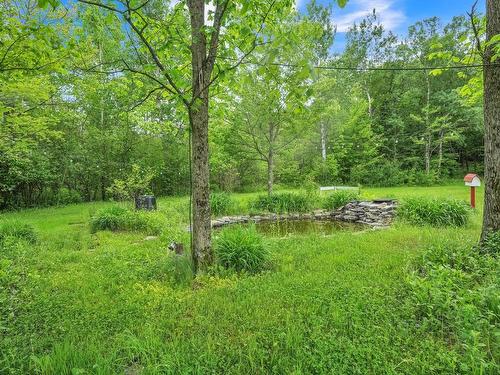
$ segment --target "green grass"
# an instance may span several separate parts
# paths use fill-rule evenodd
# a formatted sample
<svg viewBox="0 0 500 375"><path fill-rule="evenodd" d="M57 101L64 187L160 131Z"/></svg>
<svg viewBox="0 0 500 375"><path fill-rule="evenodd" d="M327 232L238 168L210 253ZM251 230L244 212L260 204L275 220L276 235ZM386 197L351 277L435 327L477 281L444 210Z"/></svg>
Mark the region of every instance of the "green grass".
<svg viewBox="0 0 500 375"><path fill-rule="evenodd" d="M296 192L292 193L288 192L278 192L271 195L260 195L250 203L251 209L255 211L277 213L303 213L311 210L314 203L311 196L304 192Z"/></svg>
<svg viewBox="0 0 500 375"><path fill-rule="evenodd" d="M415 318L415 308L405 280L409 274L410 265L430 248L442 244L474 244L480 235L481 206L473 215L468 225L461 228L414 227L400 222L389 230L353 233L341 231L331 236L297 235L283 239L268 237L266 242L276 264L274 270L256 275L202 275L193 280L189 270L189 257L170 254L163 238L147 241L142 233L100 231L91 235L89 228L90 217L111 203L91 203L64 207L21 211L1 216L31 224L39 234L39 244L13 243L0 254L0 374L117 374L140 369L142 374L213 373L256 374L260 373L329 374L441 374L473 373L460 367L465 363L479 374L481 370L480 356L468 357L460 341L450 341L438 333L421 326ZM457 183L454 187L362 189L362 196L373 198L423 196L468 199L468 189ZM181 233L188 223L187 198L159 198L159 208L170 232ZM259 194L234 194L235 212L248 212L251 202ZM489 361L498 361L498 348L491 347Z"/></svg>
<svg viewBox="0 0 500 375"><path fill-rule="evenodd" d="M325 209L334 210L344 206L348 203L356 200L360 199L359 191L351 191L347 190L345 191L336 191L329 193L324 197L323 202L323 208Z"/></svg>
<svg viewBox="0 0 500 375"><path fill-rule="evenodd" d="M400 204L397 211L398 217L406 221L411 224L417 225L448 226L463 226L467 224L472 210L467 202L462 200L446 198L410 197L404 199Z"/></svg>
<svg viewBox="0 0 500 375"><path fill-rule="evenodd" d="M269 252L262 236L257 231L254 226L246 227L237 225L225 228L217 234L215 238L214 249L217 263L226 269L233 270L238 272L257 273L261 272L271 265L271 261Z"/></svg>

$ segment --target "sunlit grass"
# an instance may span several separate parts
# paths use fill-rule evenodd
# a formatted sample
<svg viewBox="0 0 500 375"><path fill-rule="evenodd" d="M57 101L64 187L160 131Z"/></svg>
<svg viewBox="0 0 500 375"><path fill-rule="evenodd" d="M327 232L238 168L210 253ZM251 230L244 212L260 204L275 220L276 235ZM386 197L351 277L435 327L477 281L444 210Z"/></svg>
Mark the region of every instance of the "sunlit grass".
<svg viewBox="0 0 500 375"><path fill-rule="evenodd" d="M267 373L404 374L457 373L462 361L459 343L451 343L420 329L413 320L413 308L407 302L404 284L409 262L431 246L445 241L452 244L475 243L480 233L481 207L474 213L469 224L462 228L415 227L400 223L388 230L357 233L342 231L328 237L298 236L265 239L276 264L275 269L254 276L229 274L225 276L202 275L193 280L189 267L189 254L181 256L170 253L162 238L146 240L144 233L104 231L90 234L89 218L100 209L114 203L87 203L59 208L50 208L3 214L3 218L20 220L32 224L40 235L41 243L37 246L21 243L0 254L0 317L0 373L24 374L38 372L48 374L123 374L126 369L142 369L142 374L188 373ZM459 183L455 185L424 188L362 188L362 195L369 198L423 196L468 199L468 188ZM183 230L188 222L188 197L159 198L159 214L170 229ZM256 194L233 194L236 204L235 213L247 212Z"/></svg>

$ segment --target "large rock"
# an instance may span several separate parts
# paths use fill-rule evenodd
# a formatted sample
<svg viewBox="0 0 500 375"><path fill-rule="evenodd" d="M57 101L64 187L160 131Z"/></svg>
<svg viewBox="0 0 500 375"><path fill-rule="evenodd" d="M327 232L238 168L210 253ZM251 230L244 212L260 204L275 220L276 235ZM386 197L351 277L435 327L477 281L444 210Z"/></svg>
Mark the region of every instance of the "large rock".
<svg viewBox="0 0 500 375"><path fill-rule="evenodd" d="M393 200L376 200L374 201L353 201L338 209L333 211L321 210L317 210L312 213L298 214L270 214L250 216L245 215L229 217L224 217L212 220L212 228L219 228L227 225L251 222L257 223L265 221L300 220L337 220L368 225L374 228L385 228L391 224L396 214L397 201Z"/></svg>

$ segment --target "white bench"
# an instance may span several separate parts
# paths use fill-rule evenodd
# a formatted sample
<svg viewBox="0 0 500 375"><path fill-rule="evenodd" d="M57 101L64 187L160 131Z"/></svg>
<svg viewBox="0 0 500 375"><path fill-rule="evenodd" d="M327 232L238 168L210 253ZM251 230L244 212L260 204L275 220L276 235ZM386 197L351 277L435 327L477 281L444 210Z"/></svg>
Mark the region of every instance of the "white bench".
<svg viewBox="0 0 500 375"><path fill-rule="evenodd" d="M330 191L347 190L358 191L359 193L360 188L358 187L340 186L330 186L326 187L320 187L320 191Z"/></svg>

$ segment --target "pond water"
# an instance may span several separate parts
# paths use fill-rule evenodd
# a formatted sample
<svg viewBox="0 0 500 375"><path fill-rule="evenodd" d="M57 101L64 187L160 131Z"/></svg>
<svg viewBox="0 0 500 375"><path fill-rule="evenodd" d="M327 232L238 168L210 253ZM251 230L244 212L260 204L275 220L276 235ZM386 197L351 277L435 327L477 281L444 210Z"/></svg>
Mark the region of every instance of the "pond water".
<svg viewBox="0 0 500 375"><path fill-rule="evenodd" d="M359 231L367 229L367 227L361 224L348 223L339 221L305 220L284 220L282 221L264 221L254 224L258 232L265 235L276 237L283 237L293 235L302 235L315 234L319 236L325 236L334 234L343 231Z"/></svg>

